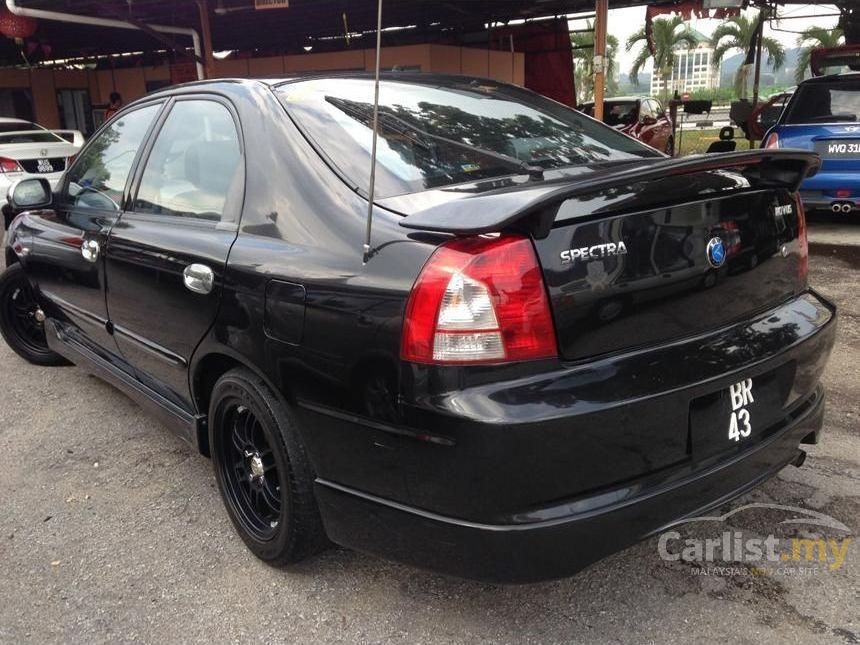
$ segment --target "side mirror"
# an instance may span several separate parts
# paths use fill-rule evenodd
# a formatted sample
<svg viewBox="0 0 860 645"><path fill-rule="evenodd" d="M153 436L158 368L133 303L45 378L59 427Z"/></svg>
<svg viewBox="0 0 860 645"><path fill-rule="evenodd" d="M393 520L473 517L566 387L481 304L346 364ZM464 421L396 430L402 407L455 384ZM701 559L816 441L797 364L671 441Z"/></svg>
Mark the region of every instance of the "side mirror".
<svg viewBox="0 0 860 645"><path fill-rule="evenodd" d="M20 180L10 186L6 198L8 206L15 211L43 208L51 205L52 199L52 191L49 182L43 178L30 178Z"/></svg>

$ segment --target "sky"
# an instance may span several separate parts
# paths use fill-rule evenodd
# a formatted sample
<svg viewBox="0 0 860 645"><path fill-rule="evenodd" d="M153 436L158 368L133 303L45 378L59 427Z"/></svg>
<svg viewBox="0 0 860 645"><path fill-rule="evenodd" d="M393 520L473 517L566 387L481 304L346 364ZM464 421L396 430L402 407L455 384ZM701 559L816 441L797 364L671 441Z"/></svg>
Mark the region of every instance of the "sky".
<svg viewBox="0 0 860 645"><path fill-rule="evenodd" d="M765 24L765 35L775 38L783 44L786 49L796 47L797 33L787 32L799 32L811 26L836 27L838 20L838 15L825 15L839 13L835 6L817 3L784 6L780 8L777 14L780 19ZM612 10L609 13L608 33L616 36L620 44L618 59L621 73L627 73L638 51L637 47L628 52L624 45L628 37L640 29L644 25L646 8L643 6ZM719 20L693 18L690 22L690 26L709 37L714 29L720 24ZM583 21L572 21L572 28L584 27ZM651 71L650 62L643 71ZM757 11L748 11L749 15L755 15ZM739 52L729 52L729 56Z"/></svg>

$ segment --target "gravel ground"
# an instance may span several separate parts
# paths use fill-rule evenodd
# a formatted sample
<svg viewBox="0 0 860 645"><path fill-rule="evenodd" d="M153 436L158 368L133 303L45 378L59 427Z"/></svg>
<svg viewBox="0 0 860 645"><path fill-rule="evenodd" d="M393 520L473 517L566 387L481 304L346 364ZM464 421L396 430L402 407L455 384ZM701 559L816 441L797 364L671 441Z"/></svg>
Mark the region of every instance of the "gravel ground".
<svg viewBox="0 0 860 645"><path fill-rule="evenodd" d="M844 565L834 573L819 566L817 576L694 576L691 565L660 560L656 537L606 559L568 580L529 586L491 586L439 576L337 548L289 570L273 570L252 557L232 530L215 487L209 461L195 454L120 393L77 368L38 368L22 362L0 341L0 491L0 642L346 642L703 642L856 643L860 638L860 552L852 542ZM808 448L809 457L802 468L789 467L764 486L725 508L721 512L755 501L816 509L846 524L855 533L860 512L860 446L857 403L860 398L860 224L825 220L821 230L840 227L843 234L817 240L815 222L812 228L811 282L841 307L839 337L825 377L829 397L823 442ZM782 518L766 511L745 511L731 518L731 528L767 536Z"/></svg>

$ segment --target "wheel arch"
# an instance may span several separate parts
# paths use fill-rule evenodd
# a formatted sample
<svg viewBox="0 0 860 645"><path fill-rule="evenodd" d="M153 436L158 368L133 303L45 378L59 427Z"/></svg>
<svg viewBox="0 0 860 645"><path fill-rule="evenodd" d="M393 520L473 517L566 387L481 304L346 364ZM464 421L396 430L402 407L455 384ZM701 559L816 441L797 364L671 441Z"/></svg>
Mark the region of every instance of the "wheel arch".
<svg viewBox="0 0 860 645"><path fill-rule="evenodd" d="M208 433L208 417L211 394L216 383L224 374L233 369L240 368L245 368L261 378L266 384L275 396L283 399L284 394L277 385L248 358L224 346L216 346L201 352L195 356L189 371L189 383L193 400L199 415L207 419L206 423L198 424L198 446L201 454L211 458Z"/></svg>

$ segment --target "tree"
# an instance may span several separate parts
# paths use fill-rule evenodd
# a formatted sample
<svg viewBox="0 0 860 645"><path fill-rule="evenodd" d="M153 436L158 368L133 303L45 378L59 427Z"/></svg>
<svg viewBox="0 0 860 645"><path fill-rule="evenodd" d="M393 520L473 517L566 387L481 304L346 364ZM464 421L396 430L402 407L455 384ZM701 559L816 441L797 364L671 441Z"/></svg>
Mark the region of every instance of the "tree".
<svg viewBox="0 0 860 645"><path fill-rule="evenodd" d="M593 23L589 20L586 24L587 31L572 33L570 37L574 62L574 72L578 104L593 99L594 79L593 59L594 55L594 38ZM616 61L618 46L618 39L612 35L607 35L606 65L604 79L607 96L617 92Z"/></svg>
<svg viewBox="0 0 860 645"><path fill-rule="evenodd" d="M811 50L818 48L832 48L843 44L844 38L844 32L839 28L827 29L813 26L803 31L797 39L797 44L801 49L798 58L794 77L796 82L799 83L804 79L810 67Z"/></svg>
<svg viewBox="0 0 860 645"><path fill-rule="evenodd" d="M630 69L630 78L632 83L638 86L638 73L651 57L654 61L654 72L663 83L664 101L668 99L668 82L671 77L673 66L675 49L684 48L693 49L697 44L697 40L694 34L679 15L671 18L660 18L653 21L652 39L654 46L654 54L649 50L645 28L644 27L629 37L626 43L627 50L631 50L640 42L641 47Z"/></svg>
<svg viewBox="0 0 860 645"><path fill-rule="evenodd" d="M717 69L728 51L739 50L746 53L755 39L759 17L749 18L742 14L728 19L716 28L711 38L711 45L714 50L711 64ZM767 54L767 64L775 71L783 65L785 60L785 52L783 47L775 38L764 36L762 40L762 51ZM742 64L738 68L735 77L735 93L739 98L745 97L747 93L746 89L751 66Z"/></svg>

